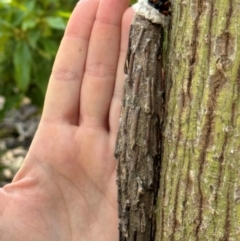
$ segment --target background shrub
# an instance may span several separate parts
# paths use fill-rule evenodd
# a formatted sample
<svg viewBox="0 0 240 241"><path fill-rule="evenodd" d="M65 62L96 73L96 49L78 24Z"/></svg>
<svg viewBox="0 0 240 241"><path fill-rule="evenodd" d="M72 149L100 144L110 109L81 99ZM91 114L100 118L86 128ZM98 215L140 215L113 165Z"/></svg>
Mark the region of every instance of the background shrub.
<svg viewBox="0 0 240 241"><path fill-rule="evenodd" d="M5 112L10 109L18 107L25 96L29 97L34 105L42 107L48 81L54 58L65 28L66 24L77 1L73 0L63 1L65 0L20 0L0 0L0 89L0 119L4 117Z"/></svg>
<svg viewBox="0 0 240 241"><path fill-rule="evenodd" d="M48 80L55 55L69 16L75 4L76 0L70 0L66 1L60 0L20 0L22 1L14 0L10 1L4 0L0 0L0 89L0 93L1 99L6 101L1 107L0 118L3 118L5 112L10 109L19 105L24 96L29 97L35 105L42 106Z"/></svg>

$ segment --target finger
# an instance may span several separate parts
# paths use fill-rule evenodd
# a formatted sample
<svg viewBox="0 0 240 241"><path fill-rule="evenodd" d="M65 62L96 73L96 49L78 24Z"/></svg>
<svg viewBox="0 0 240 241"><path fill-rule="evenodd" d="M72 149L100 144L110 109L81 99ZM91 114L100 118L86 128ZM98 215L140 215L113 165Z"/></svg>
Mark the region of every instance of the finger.
<svg viewBox="0 0 240 241"><path fill-rule="evenodd" d="M124 86L125 75L124 72L124 66L128 49L129 34L131 22L132 22L134 12L133 12L132 8L129 8L125 13L123 18L122 25L121 46L121 51L119 57L119 61L116 80L114 91L110 108L109 118L111 139L112 137L113 141L110 142L115 144L115 141L118 130L120 113L121 109L122 101Z"/></svg>
<svg viewBox="0 0 240 241"><path fill-rule="evenodd" d="M109 109L113 92L119 54L121 29L121 22L122 16L129 3L129 0L101 0L91 36L85 72L81 90L80 107L80 119L81 125L95 126L99 127L108 128L108 119Z"/></svg>
<svg viewBox="0 0 240 241"><path fill-rule="evenodd" d="M74 9L68 24L58 52L56 57L47 91L42 119L68 122L77 125L79 113L79 96L81 84L83 76L90 36L96 15L99 2L98 0L81 0Z"/></svg>

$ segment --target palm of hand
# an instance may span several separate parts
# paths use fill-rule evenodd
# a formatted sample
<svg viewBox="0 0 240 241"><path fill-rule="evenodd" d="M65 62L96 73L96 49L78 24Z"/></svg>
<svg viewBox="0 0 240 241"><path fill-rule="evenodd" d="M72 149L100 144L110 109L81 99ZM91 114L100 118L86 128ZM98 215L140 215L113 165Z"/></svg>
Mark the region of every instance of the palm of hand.
<svg viewBox="0 0 240 241"><path fill-rule="evenodd" d="M113 156L120 110L123 81L124 77L122 71L126 53L129 25L132 16L132 12L127 13L123 19L121 32L121 22L123 14L128 5L128 1L109 0L92 0L90 1L81 1L74 10L58 53L50 80L43 115L39 127L24 164L12 183L0 190L0 225L1 241L7 241L11 240L22 241L32 240L65 241L118 240L117 197L115 162ZM105 52L111 50L111 57ZM82 23L81 32L78 23Z"/></svg>

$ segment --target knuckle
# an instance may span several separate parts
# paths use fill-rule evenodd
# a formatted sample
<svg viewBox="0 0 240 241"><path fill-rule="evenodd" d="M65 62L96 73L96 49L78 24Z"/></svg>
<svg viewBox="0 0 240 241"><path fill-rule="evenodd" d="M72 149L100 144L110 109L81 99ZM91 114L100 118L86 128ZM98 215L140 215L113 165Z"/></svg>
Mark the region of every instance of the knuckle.
<svg viewBox="0 0 240 241"><path fill-rule="evenodd" d="M92 64L87 64L85 71L85 73L91 76L102 77L112 77L116 75L116 68L112 65L103 64L99 63L96 63Z"/></svg>
<svg viewBox="0 0 240 241"><path fill-rule="evenodd" d="M78 72L67 69L61 68L55 68L57 69L53 69L51 75L53 79L61 81L78 81L80 78L80 74Z"/></svg>

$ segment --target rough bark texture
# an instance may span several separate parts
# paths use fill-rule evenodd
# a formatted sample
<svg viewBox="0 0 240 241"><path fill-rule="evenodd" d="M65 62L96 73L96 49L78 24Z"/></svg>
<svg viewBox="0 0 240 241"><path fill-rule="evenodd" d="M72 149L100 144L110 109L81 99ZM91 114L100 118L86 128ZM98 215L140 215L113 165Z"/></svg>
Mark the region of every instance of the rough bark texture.
<svg viewBox="0 0 240 241"><path fill-rule="evenodd" d="M194 240L198 241L227 240L235 241L240 240L240 4L239 0L219 0L215 1L203 0L176 0L173 7L171 36L169 40L169 57L166 81L167 89L166 104L167 116L165 123L160 191L157 212L157 230L156 241Z"/></svg>
<svg viewBox="0 0 240 241"><path fill-rule="evenodd" d="M161 73L162 57L161 59L163 28L159 25L154 24L140 16L136 15L131 28L129 51L127 58L125 71L126 77L124 90L125 90L121 115L120 127L118 135L117 144L115 155L118 160L118 182L119 194L118 198L119 206L119 215L120 223L119 227L120 235L120 241L150 241L154 239L155 231L155 217L154 213L156 201L156 197L159 186L160 162L160 130L159 126L162 121L162 98L163 86Z"/></svg>

